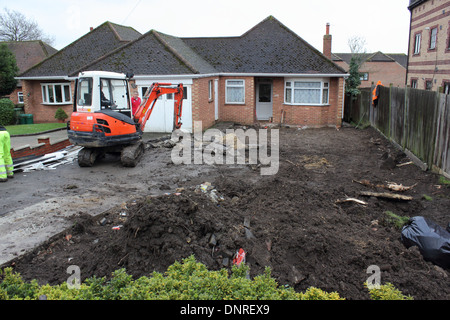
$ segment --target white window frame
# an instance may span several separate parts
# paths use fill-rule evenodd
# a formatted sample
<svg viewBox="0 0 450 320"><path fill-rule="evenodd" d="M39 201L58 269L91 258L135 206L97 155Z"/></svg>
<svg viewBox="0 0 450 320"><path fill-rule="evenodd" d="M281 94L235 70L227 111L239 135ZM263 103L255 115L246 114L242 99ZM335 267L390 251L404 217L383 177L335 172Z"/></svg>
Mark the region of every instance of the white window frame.
<svg viewBox="0 0 450 320"><path fill-rule="evenodd" d="M211 101L213 100L213 80L209 80L208 83L208 100Z"/></svg>
<svg viewBox="0 0 450 320"><path fill-rule="evenodd" d="M243 79L229 79L227 80L226 81L225 88L226 104L245 104L245 80ZM242 94L243 100L241 101L230 101L230 98L228 94L228 89L231 88L242 88ZM236 82L238 81L242 81L242 84L231 84L231 82Z"/></svg>
<svg viewBox="0 0 450 320"><path fill-rule="evenodd" d="M436 49L437 39L438 29L437 27L430 29L430 45L429 49L432 50Z"/></svg>
<svg viewBox="0 0 450 320"><path fill-rule="evenodd" d="M284 103L290 105L296 105L317 106L322 106L329 105L330 89L330 79L309 79L289 78L285 79L284 94ZM301 102L295 102L294 100L295 94L295 90L306 90L303 88L296 88L294 83L320 83L320 88L311 88L320 91L319 103ZM288 101L287 96L287 90L290 89L291 91L290 97L290 101Z"/></svg>
<svg viewBox="0 0 450 320"><path fill-rule="evenodd" d="M414 47L414 51L413 54L418 54L420 53L421 39L421 34L419 33L415 35Z"/></svg>
<svg viewBox="0 0 450 320"><path fill-rule="evenodd" d="M360 75L360 80L363 81L368 81L369 77L369 73L365 72L362 72Z"/></svg>
<svg viewBox="0 0 450 320"><path fill-rule="evenodd" d="M24 99L23 92L17 92L18 99L18 103L21 104L25 103L24 102Z"/></svg>
<svg viewBox="0 0 450 320"><path fill-rule="evenodd" d="M64 83L41 83L42 101L43 104L50 105L65 105L70 104L72 103L72 99L71 84L66 82ZM55 100L56 94L56 86L60 86L61 88L61 96L62 100L61 102L51 101L49 100L50 96L50 91L51 89L53 93L53 97ZM64 87L68 87L69 89L69 100L66 99L65 91Z"/></svg>

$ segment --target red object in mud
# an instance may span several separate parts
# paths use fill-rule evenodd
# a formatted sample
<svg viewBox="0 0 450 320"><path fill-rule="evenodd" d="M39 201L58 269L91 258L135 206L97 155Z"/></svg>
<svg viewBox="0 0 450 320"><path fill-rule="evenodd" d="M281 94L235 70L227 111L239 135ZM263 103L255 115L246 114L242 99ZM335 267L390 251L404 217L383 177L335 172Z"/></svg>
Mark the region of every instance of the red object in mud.
<svg viewBox="0 0 450 320"><path fill-rule="evenodd" d="M246 254L244 250L241 248L236 254L233 260L233 264L235 264L239 267L242 262L245 262L245 258Z"/></svg>

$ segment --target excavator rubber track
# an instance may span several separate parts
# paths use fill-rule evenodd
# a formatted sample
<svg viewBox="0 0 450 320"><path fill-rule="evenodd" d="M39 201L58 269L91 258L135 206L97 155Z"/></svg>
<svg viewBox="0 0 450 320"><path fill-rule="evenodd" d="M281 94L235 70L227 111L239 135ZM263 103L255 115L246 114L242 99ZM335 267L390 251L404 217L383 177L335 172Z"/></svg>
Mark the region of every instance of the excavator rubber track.
<svg viewBox="0 0 450 320"><path fill-rule="evenodd" d="M145 151L144 143L141 141L137 142L139 143L134 144L124 147L121 153L121 162L124 167L135 167L139 162L143 155Z"/></svg>
<svg viewBox="0 0 450 320"><path fill-rule="evenodd" d="M101 154L99 148L82 148L78 153L78 163L80 167L92 167L94 164L96 160Z"/></svg>

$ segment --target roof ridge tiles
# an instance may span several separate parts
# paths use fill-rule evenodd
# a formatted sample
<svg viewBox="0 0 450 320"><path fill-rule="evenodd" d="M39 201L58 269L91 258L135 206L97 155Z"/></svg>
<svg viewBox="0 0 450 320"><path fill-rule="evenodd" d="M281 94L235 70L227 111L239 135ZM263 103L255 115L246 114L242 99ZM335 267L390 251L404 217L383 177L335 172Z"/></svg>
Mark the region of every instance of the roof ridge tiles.
<svg viewBox="0 0 450 320"><path fill-rule="evenodd" d="M153 33L158 41L165 47L174 55L185 64L188 68L192 70L194 74L196 74L200 73L197 69L174 48L160 35L163 34L153 29ZM178 37L171 36L170 37L176 38ZM165 35L168 36L170 35Z"/></svg>

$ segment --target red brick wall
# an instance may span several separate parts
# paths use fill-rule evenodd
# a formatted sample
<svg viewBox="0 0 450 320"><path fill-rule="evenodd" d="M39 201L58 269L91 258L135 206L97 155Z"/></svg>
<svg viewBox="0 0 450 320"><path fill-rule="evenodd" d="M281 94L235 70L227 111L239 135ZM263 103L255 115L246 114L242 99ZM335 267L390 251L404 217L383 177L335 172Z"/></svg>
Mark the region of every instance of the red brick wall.
<svg viewBox="0 0 450 320"><path fill-rule="evenodd" d="M396 87L404 87L406 78L406 68L395 62L368 62L361 65L360 72L369 72L369 77L367 81L361 81L360 87L363 88L371 87L372 83L376 84L380 80L384 85L388 86L391 84Z"/></svg>
<svg viewBox="0 0 450 320"><path fill-rule="evenodd" d="M304 126L341 126L342 96L344 82L343 78L330 78L329 106L293 106L284 104L284 77L273 78L273 119L274 123L280 123L282 111L285 115L284 120L285 124ZM254 77L219 77L219 121L231 121L246 125L254 124L256 119L256 93ZM57 109L61 106L70 117L73 109L73 105L42 105L42 98L41 81L23 81L23 87L25 107L24 113L33 114L34 123L57 122L54 116ZM218 77L208 77L204 78L194 79L192 87L192 121L202 121L203 130L215 124L215 93L209 100L208 91L208 82L212 79L214 88L214 80ZM245 81L245 104L227 104L225 101L226 79L240 79ZM75 86L72 82L72 94Z"/></svg>
<svg viewBox="0 0 450 320"><path fill-rule="evenodd" d="M217 77L209 77L207 78L194 79L192 87L192 121L202 121L202 126L203 130L204 130L210 127L215 123L214 84L214 79ZM209 81L212 81L212 85L213 89L212 99L209 99Z"/></svg>
<svg viewBox="0 0 450 320"><path fill-rule="evenodd" d="M284 124L313 127L328 126L341 126L341 119L343 96L344 78L330 78L329 105L323 106L296 106L284 104L284 78L280 77L278 78L272 78L273 86L273 123L280 123L283 112L284 114ZM221 77L219 80L219 121L230 121L246 125L254 124L256 120L256 100L255 77ZM203 130L214 124L214 100L208 101L208 81L215 78L203 78L194 80L192 99L192 103L193 121L199 120L203 120ZM225 98L225 87L227 79L238 79L245 80L245 104L227 104Z"/></svg>
<svg viewBox="0 0 450 320"><path fill-rule="evenodd" d="M15 105L19 104L18 97L18 93L23 91L21 87L19 87L17 88L8 96L7 96L14 104Z"/></svg>
<svg viewBox="0 0 450 320"><path fill-rule="evenodd" d="M284 79L282 78L274 80L274 95L278 95L278 97L274 97L274 110L273 114L275 123L280 123L282 114L284 111L284 124L313 127L332 126L341 126L342 96L344 82L343 78L330 78L329 104L322 106L304 106L284 104Z"/></svg>
<svg viewBox="0 0 450 320"><path fill-rule="evenodd" d="M237 123L245 125L249 125L254 124L255 120L255 84L254 77L221 77L219 83L219 121L233 121ZM245 104L227 104L226 101L225 91L226 89L226 80L230 79L237 79L245 81Z"/></svg>
<svg viewBox="0 0 450 320"><path fill-rule="evenodd" d="M33 114L33 119L34 123L48 123L57 122L58 120L54 118L57 109L60 107L66 112L69 118L73 110L73 104L65 105L44 105L42 102L42 94L41 83L44 83L44 81L35 81L25 80L22 82L22 86L24 97L24 112L27 114ZM74 99L73 95L74 89L74 84L72 81L71 85L72 89L72 99Z"/></svg>
<svg viewBox="0 0 450 320"><path fill-rule="evenodd" d="M67 139L51 144L48 138L43 139L38 139L38 144L43 144L32 148L28 147L17 150L11 149L10 151L13 159L32 155L37 156L55 152L64 148L71 145L70 141Z"/></svg>

